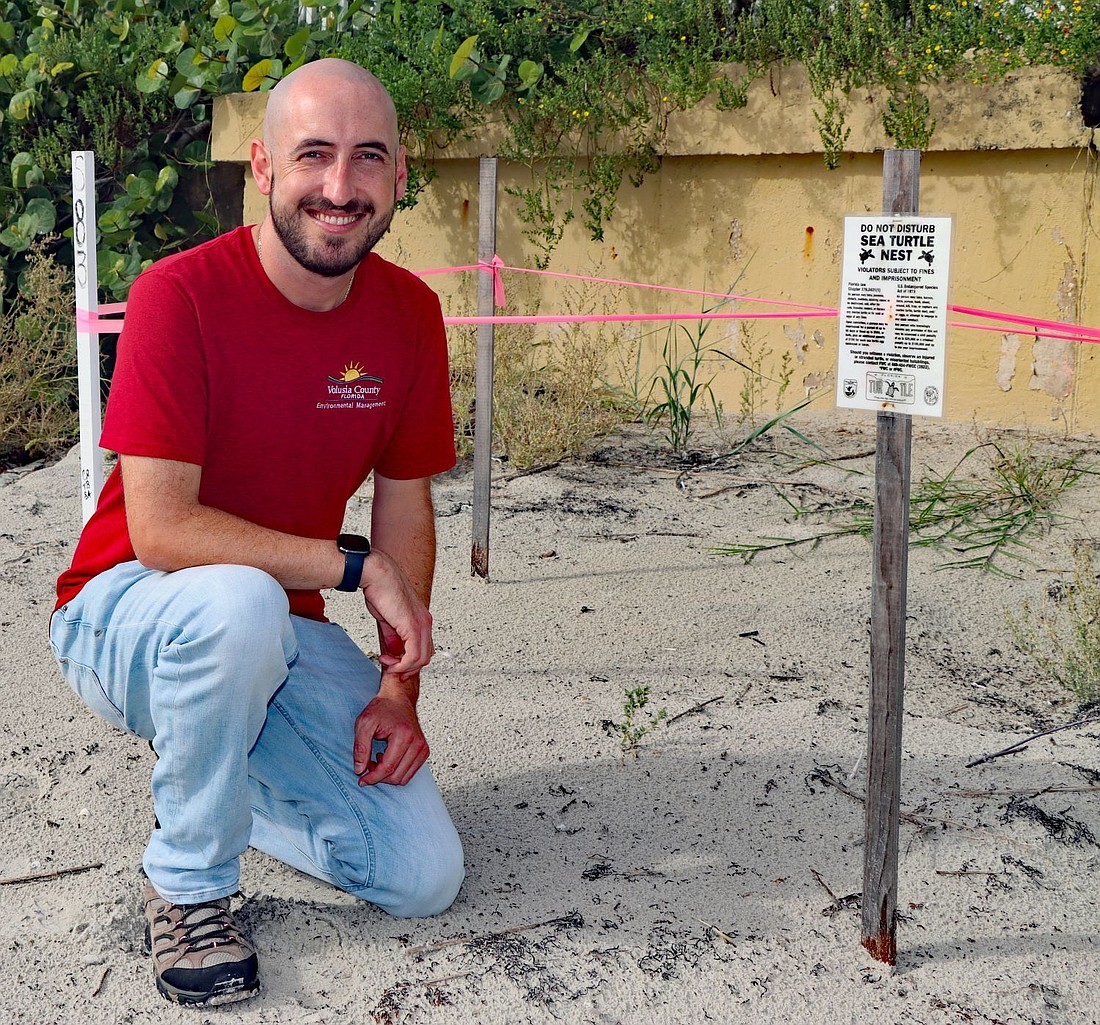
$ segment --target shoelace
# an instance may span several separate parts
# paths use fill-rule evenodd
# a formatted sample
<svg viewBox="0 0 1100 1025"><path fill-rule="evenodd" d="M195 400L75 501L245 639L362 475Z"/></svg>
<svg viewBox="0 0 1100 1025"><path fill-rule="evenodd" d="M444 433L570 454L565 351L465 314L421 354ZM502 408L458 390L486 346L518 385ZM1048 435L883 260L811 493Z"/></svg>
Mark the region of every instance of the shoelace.
<svg viewBox="0 0 1100 1025"><path fill-rule="evenodd" d="M176 925L159 933L159 937L171 937L177 945L173 949L204 950L241 941L230 918L228 910L215 901L210 901L187 907Z"/></svg>

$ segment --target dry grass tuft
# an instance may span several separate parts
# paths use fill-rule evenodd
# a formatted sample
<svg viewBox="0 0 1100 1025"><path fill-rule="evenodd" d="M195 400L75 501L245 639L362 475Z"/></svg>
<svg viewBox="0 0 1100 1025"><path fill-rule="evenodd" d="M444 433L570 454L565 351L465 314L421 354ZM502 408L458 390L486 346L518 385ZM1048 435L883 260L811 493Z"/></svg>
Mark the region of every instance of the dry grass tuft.
<svg viewBox="0 0 1100 1025"><path fill-rule="evenodd" d="M59 459L78 436L75 328L73 318L73 289L71 275L44 251L42 243L31 250L25 278L25 288L0 320L0 469L23 464L40 458Z"/></svg>
<svg viewBox="0 0 1100 1025"><path fill-rule="evenodd" d="M1016 643L1044 675L1067 687L1083 706L1100 702L1100 577L1094 564L1092 547L1086 542L1075 544L1073 577L1071 581L1057 581L1050 585L1044 598L1037 604L1025 600L1021 614L1008 616L1008 623Z"/></svg>
<svg viewBox="0 0 1100 1025"><path fill-rule="evenodd" d="M494 384L494 450L517 469L543 465L576 455L589 440L607 433L634 415L604 382L608 364L618 343L609 325L589 324L556 325L499 325L495 335ZM459 326L450 330L451 379L459 455L468 456L472 451L475 416L476 328ZM591 313L594 295L583 286L563 288L561 303L568 312ZM509 307L535 309L533 293L509 282ZM461 294L474 295L473 281Z"/></svg>

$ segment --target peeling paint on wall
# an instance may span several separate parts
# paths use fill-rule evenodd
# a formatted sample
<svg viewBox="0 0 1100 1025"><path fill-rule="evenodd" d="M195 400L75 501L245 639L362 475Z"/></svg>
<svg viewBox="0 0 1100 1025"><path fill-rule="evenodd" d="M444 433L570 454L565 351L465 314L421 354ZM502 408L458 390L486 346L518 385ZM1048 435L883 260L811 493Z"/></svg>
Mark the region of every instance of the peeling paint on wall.
<svg viewBox="0 0 1100 1025"><path fill-rule="evenodd" d="M1074 342L1057 339L1036 339L1032 351L1032 375L1028 385L1031 390L1040 391L1057 400L1051 414L1053 421L1065 415L1064 402L1071 394L1074 378Z"/></svg>
<svg viewBox="0 0 1100 1025"><path fill-rule="evenodd" d="M805 393L808 397L814 391L824 388L831 390L835 387L835 378L833 370L830 370L818 373L813 373L805 375L802 382Z"/></svg>
<svg viewBox="0 0 1100 1025"><path fill-rule="evenodd" d="M1062 318L1070 322L1076 322L1078 295L1078 279L1076 263L1071 259L1064 264L1064 272L1055 295L1055 300Z"/></svg>
<svg viewBox="0 0 1100 1025"><path fill-rule="evenodd" d="M742 234L743 229L740 221L736 219L730 222L729 237L729 243L731 254L736 261L741 261L743 257Z"/></svg>
<svg viewBox="0 0 1100 1025"><path fill-rule="evenodd" d="M784 325L783 330L784 334L791 340L793 350L797 361L800 365L805 362L808 349L808 343L803 323L800 319L794 328Z"/></svg>
<svg viewBox="0 0 1100 1025"><path fill-rule="evenodd" d="M998 386L1002 391L1007 392L1011 390L1017 367L1017 354L1022 340L1018 334L1002 334L1001 347L1001 354L996 373L996 381Z"/></svg>
<svg viewBox="0 0 1100 1025"><path fill-rule="evenodd" d="M1051 420L1057 420L1066 416L1065 401L1072 393L1075 376L1075 343L1066 340L1036 338L1032 351L1032 374L1029 384L1029 389L1043 392L1056 400L1051 412ZM1053 297L1062 319L1071 323L1078 322L1078 303L1080 294L1077 263L1064 238L1060 228L1056 227L1052 232L1052 239L1065 249L1068 257L1063 266L1063 274Z"/></svg>
<svg viewBox="0 0 1100 1025"><path fill-rule="evenodd" d="M815 344L818 349L824 349L825 345L825 335L819 330L814 330L812 337Z"/></svg>

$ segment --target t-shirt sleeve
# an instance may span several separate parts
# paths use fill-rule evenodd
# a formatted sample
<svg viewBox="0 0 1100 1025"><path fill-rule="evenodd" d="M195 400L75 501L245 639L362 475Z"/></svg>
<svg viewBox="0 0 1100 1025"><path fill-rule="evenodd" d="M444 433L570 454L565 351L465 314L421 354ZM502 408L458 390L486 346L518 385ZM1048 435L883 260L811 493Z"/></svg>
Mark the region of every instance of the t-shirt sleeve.
<svg viewBox="0 0 1100 1025"><path fill-rule="evenodd" d="M122 454L167 459L203 465L206 444L207 402L206 368L197 314L193 302L172 276L154 269L139 276L131 288L110 389L101 445Z"/></svg>
<svg viewBox="0 0 1100 1025"><path fill-rule="evenodd" d="M375 464L377 474L395 479L412 479L431 476L452 468L456 462L446 334L438 297L425 286L418 303L416 364L400 420L385 449Z"/></svg>

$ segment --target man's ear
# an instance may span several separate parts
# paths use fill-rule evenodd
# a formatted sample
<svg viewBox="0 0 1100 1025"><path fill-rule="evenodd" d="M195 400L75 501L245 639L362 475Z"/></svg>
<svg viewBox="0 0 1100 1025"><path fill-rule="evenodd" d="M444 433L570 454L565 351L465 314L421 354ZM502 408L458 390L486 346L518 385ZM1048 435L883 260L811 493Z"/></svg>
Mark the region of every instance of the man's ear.
<svg viewBox="0 0 1100 1025"><path fill-rule="evenodd" d="M406 192L408 175L406 162L407 152L405 145L399 145L395 170L395 188L394 199L395 203L403 198Z"/></svg>
<svg viewBox="0 0 1100 1025"><path fill-rule="evenodd" d="M254 180L261 194L265 196L270 196L273 178L272 162L270 154L262 140L255 139L251 142L250 155L250 163Z"/></svg>

